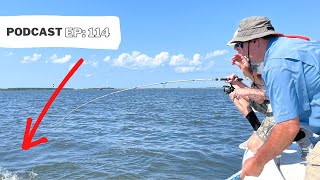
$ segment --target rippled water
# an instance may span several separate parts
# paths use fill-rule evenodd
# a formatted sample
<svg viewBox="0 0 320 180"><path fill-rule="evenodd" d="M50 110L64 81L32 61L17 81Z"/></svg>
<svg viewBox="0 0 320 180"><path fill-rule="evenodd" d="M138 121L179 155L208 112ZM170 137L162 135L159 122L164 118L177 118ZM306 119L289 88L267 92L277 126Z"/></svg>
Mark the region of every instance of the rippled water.
<svg viewBox="0 0 320 180"><path fill-rule="evenodd" d="M27 117L32 117L34 123L53 92L54 91L16 91L0 92L0 112L1 116L0 125L0 137L2 142L0 146L0 178L19 179L193 179L225 179L240 169L243 150L238 149L238 145L247 139L252 132L247 121L235 108L231 102L221 89L142 89L128 91L107 97L85 106L65 117L72 110L78 106L96 97L112 92L116 90L105 90L101 91L87 90L62 91L54 102L40 125L34 138L35 140L45 136L49 139L48 143L37 146L25 151L21 149L22 141Z"/></svg>

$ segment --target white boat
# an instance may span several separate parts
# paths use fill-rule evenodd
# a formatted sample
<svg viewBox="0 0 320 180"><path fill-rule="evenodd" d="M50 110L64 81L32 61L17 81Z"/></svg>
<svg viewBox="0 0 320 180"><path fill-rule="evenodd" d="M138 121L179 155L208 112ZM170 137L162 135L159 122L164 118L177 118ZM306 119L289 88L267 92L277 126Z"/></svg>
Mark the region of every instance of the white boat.
<svg viewBox="0 0 320 180"><path fill-rule="evenodd" d="M256 177L247 176L246 175L245 180L271 180L269 179L276 180L303 180L304 178L306 166L306 161L301 158L301 152L299 147L296 143L292 143L287 149L283 151L283 153L276 158L272 160L269 161L265 166L260 176ZM243 163L249 158L255 155L248 149L246 149L243 156ZM240 176L241 171L240 171L228 178L227 180L235 180L240 179L239 174Z"/></svg>

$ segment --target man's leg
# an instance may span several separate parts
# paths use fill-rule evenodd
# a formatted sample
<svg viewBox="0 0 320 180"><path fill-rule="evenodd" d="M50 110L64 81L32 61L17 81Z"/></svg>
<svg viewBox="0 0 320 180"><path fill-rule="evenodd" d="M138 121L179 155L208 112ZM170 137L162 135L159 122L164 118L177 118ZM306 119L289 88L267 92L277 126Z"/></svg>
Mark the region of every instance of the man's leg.
<svg viewBox="0 0 320 180"><path fill-rule="evenodd" d="M275 120L273 116L266 116L258 130L249 138L248 143L248 147L252 152L256 153L265 142L269 136L271 132L271 131L275 124Z"/></svg>
<svg viewBox="0 0 320 180"><path fill-rule="evenodd" d="M241 98L243 99L231 99L232 93L228 96L230 96L230 98L234 103L239 110L246 118L249 122L255 131L259 128L261 124L260 123L256 115L250 106L250 104L248 100Z"/></svg>
<svg viewBox="0 0 320 180"><path fill-rule="evenodd" d="M265 143L269 136L271 132L271 131L275 124L275 120L273 116L266 116L258 130L255 132L253 134L249 139L247 145L250 150L255 153L259 150L261 146ZM304 158L305 154L306 154L304 148L309 148L309 146L311 143L309 138L310 138L308 131L301 128L296 136L294 140L295 141L297 142L302 151L302 158ZM308 135L306 134L307 132L308 134Z"/></svg>
<svg viewBox="0 0 320 180"><path fill-rule="evenodd" d="M258 136L256 132L254 132L250 137L248 140L247 145L248 148L254 153L256 153L259 149L264 143L264 140L263 142L259 136Z"/></svg>

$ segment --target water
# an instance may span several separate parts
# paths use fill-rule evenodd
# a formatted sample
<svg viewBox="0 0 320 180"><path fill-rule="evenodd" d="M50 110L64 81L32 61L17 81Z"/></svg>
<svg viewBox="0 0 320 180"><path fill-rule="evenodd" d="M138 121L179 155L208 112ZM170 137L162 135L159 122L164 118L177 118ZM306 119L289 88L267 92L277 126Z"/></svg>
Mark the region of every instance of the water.
<svg viewBox="0 0 320 180"><path fill-rule="evenodd" d="M63 119L65 115L78 106L96 97L112 92L116 90L86 90L62 91L52 105L39 127L33 141L45 136L50 141L25 151L21 147L27 117L33 117L33 124L54 91L15 91L0 92L0 116L0 137L2 142L0 146L0 179L7 179L193 179L225 179L240 170L243 151L239 149L238 145L247 139L252 132L249 124L245 119L236 109L221 89L145 89L141 90L132 90L106 97L79 109Z"/></svg>

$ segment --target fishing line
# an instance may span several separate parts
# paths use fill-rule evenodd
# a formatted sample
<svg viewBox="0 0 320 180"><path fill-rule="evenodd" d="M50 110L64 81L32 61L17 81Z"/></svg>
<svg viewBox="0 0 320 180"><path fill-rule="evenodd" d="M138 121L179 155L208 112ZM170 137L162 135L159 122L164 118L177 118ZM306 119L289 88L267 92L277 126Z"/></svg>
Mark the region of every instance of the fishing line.
<svg viewBox="0 0 320 180"><path fill-rule="evenodd" d="M120 90L110 93L97 97L87 102L80 105L65 115L63 119L64 119L70 115L72 113L76 111L82 107L86 106L88 104L96 101L105 97L109 96L123 92L135 89L142 88L159 85L163 85L163 87L167 84L181 83L188 82L192 82L209 81L226 81L230 79L226 78L206 78L204 79L194 79L184 80L166 81L164 82L147 84L139 86L129 88ZM240 81L244 80L241 78L236 79L239 81Z"/></svg>

